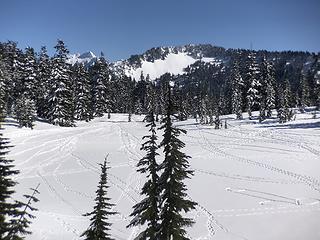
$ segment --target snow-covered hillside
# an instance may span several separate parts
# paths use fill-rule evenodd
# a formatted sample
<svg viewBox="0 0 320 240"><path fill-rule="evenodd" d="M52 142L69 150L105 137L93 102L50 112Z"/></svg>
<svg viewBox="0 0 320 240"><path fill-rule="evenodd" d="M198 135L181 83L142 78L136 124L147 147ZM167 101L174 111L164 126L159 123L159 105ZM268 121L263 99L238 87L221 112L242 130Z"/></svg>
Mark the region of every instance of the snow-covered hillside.
<svg viewBox="0 0 320 240"><path fill-rule="evenodd" d="M163 59L159 59L152 62L144 60L139 68L135 68L131 66L125 66L124 71L126 75L138 80L139 80L142 72L145 77L148 74L151 80L158 78L162 75L166 73L170 73L176 75L184 73L185 68L199 60L194 58L183 52L177 53L170 53ZM203 58L202 61L209 62L214 62L214 58Z"/></svg>
<svg viewBox="0 0 320 240"><path fill-rule="evenodd" d="M181 52L175 53L171 52L163 59L158 59L153 61L143 60L141 62L141 66L138 68L127 63L127 61L119 61L110 64L115 72L119 71L123 71L126 76L131 77L136 80L140 80L141 72L144 76L149 75L151 80L158 78L162 75L166 73L170 73L176 75L184 73L184 69L195 62L200 60L206 62L211 62L214 64L218 64L221 62L212 58L195 58L191 56L186 52ZM78 53L69 55L67 62L72 65L78 63L87 65L91 65L97 60L97 56L90 51L82 54Z"/></svg>
<svg viewBox="0 0 320 240"><path fill-rule="evenodd" d="M196 240L214 239L221 240L320 240L319 219L320 215L320 119L312 119L311 114L300 114L295 121L281 125L273 121L261 124L256 121L243 120L239 121L233 120L231 116L225 116L228 120L228 129L215 130L210 126L199 125L193 120L175 123L189 132L180 138L186 143L185 152L191 156L190 163L195 172L194 177L187 182L189 197L199 203L197 209L189 214L197 223L187 231L190 238ZM109 121L105 116L88 123L80 122L76 128L65 128L53 126L42 122L37 122L34 130L17 128L11 118L5 125L5 137L10 137L13 147L9 156L21 171L16 180L20 183L16 188L18 197L27 192L28 188L40 183L39 210L32 226L33 234L26 240L76 240L89 224L88 218L81 216L92 209L94 194L98 182L99 172L98 165L108 153L111 166L109 176L111 197L119 214L111 218L112 223L112 234L115 239L133 239L140 230L136 228L126 229L133 204L140 199L139 191L144 180L143 176L135 171L135 165L144 153L140 151L141 139L147 132L141 116L134 116L131 123L127 123L127 115L113 115Z"/></svg>

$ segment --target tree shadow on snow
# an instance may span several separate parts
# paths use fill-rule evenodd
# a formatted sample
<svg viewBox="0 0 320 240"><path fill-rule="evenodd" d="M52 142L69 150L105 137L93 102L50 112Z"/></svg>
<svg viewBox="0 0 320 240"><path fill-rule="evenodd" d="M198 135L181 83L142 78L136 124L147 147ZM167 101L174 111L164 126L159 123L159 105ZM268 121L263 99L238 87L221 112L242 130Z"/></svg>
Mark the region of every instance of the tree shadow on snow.
<svg viewBox="0 0 320 240"><path fill-rule="evenodd" d="M272 125L258 126L261 128L270 128L287 129L301 129L318 128L315 130L320 130L320 120L319 122L309 123L290 123L282 124Z"/></svg>
<svg viewBox="0 0 320 240"><path fill-rule="evenodd" d="M6 119L4 120L6 121L2 122L2 126L10 126L19 127L19 125L18 121L17 121L13 119Z"/></svg>

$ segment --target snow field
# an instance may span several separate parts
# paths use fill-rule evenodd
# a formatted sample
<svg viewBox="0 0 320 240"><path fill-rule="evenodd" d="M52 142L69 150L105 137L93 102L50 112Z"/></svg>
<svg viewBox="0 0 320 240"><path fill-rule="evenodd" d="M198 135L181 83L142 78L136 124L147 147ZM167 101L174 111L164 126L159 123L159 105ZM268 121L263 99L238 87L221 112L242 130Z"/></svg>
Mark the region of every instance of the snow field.
<svg viewBox="0 0 320 240"><path fill-rule="evenodd" d="M191 167L195 172L193 177L187 181L189 198L199 203L196 210L187 214L197 222L193 227L188 229L188 234L191 239L203 240L208 239L231 240L243 239L256 240L299 240L303 239L314 240L320 239L319 221L320 217L320 119L312 119L310 114L299 114L296 121L280 125L271 120L267 123L260 124L255 121L242 120L238 121L232 119L232 115L224 117L228 120L228 129L215 130L214 127L199 125L193 120L175 123L189 132L180 138L186 143L185 152L192 157L190 161ZM36 184L41 183L37 216L32 226L33 234L26 240L61 240L80 239L80 235L87 227L90 221L81 214L91 211L99 176L99 165L107 154L111 167L109 172L110 196L119 214L111 217L113 223L112 234L115 239L134 239L140 228L126 228L133 205L142 198L139 193L145 177L136 172L135 165L144 153L140 151L143 136L148 132L142 121L143 116L133 116L133 122L127 123L127 115L114 113L109 121L105 116L88 123L79 122L77 128L65 128L53 126L45 123L37 122L34 130L16 128L13 124L5 126L4 136L9 138L13 147L8 158L14 159L16 166L21 172L15 179L20 183L16 188L18 198Z"/></svg>

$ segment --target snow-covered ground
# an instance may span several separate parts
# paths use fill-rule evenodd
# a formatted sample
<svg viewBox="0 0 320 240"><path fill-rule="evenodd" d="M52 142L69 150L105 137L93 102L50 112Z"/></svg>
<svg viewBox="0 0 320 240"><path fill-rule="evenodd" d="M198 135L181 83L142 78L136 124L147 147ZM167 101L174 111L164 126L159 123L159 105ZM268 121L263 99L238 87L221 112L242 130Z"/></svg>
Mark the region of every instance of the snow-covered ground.
<svg viewBox="0 0 320 240"><path fill-rule="evenodd" d="M281 125L273 121L261 124L247 120L237 121L228 116L228 129L215 130L213 127L196 124L194 120L176 123L188 133L180 138L186 143L185 152L191 156L190 163L195 172L194 177L187 182L189 198L199 203L197 209L189 214L197 223L187 231L191 239L247 240L320 240L320 119L312 119L312 114L299 114L295 121ZM18 197L27 192L29 187L34 187L40 182L40 201L36 206L39 210L32 226L33 234L26 240L78 240L80 235L88 226L89 220L81 215L92 210L94 194L98 182L100 164L108 153L111 164L109 175L111 197L119 214L111 218L112 225L112 234L115 239L133 239L140 230L136 228L126 229L133 204L140 200L139 190L145 178L135 171L135 163L145 154L140 151L141 139L147 132L141 116L134 116L131 123L127 123L127 115L113 115L109 121L106 117L98 118L89 123L80 122L76 128L65 128L53 126L42 122L37 122L34 130L17 128L11 119L5 124L5 137L10 137L13 147L8 157L15 160L16 167L22 171L16 179L20 183L16 188Z"/></svg>

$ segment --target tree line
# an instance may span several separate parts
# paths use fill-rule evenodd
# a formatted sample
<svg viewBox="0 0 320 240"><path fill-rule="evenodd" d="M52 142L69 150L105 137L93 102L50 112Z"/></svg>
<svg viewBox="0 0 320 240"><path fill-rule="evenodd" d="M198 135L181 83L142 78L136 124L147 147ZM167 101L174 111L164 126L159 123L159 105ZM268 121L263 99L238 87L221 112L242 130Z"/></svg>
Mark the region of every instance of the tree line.
<svg viewBox="0 0 320 240"><path fill-rule="evenodd" d="M69 52L62 40L58 40L55 48L56 52L52 58L48 56L46 47L42 47L40 53L35 53L34 48L28 47L24 51L20 50L15 42L0 43L0 103L3 107L5 115L15 116L21 126L32 128L35 118L39 118L60 126L74 126L77 120L89 121L95 117L99 117L107 113L109 118L114 113L128 113L130 122L131 114L147 114L150 106L149 102L153 101L155 117L157 122L164 114L164 84L169 81L174 83L172 99L177 106L177 112L181 121L191 117L195 118L204 124L218 124L220 115L234 113L237 119L242 119L242 112L248 112L249 118L253 120L252 111L259 111L259 120L263 121L267 118L272 117L272 110L276 109L279 122L286 122L292 118L293 113L289 108L296 107L303 111L308 106L320 106L320 69L319 56L297 53L289 53L291 63L275 54L271 55L267 52L243 50L234 50L226 53L219 49L219 53L229 54L227 60L218 60L214 62L207 62L200 59L186 68L184 74L178 75L165 74L156 79L151 81L149 75L142 72L139 79L133 79L125 75L123 71L117 70L102 55L90 66L78 63L72 65L68 64L68 56ZM148 58L162 57L158 50L149 50ZM130 60L140 58L136 56Z"/></svg>

